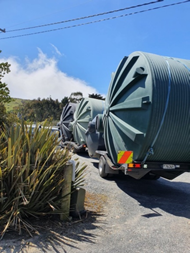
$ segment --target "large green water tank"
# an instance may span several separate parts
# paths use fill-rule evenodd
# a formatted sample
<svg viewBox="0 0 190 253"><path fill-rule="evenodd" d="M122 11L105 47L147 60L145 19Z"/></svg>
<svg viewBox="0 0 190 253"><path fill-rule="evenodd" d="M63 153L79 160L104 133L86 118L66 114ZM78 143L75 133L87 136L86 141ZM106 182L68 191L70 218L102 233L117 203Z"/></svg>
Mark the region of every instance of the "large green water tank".
<svg viewBox="0 0 190 253"><path fill-rule="evenodd" d="M117 165L117 154L119 150L126 150L134 152L133 157L135 161L145 161L185 162L190 162L190 60L177 59L141 52L134 52L129 57L125 57L120 63L115 73L113 73L105 103L105 110L103 115L104 138L107 151L113 162Z"/></svg>
<svg viewBox="0 0 190 253"><path fill-rule="evenodd" d="M90 98L83 98L79 104L74 114L74 121L70 123L70 127L72 130L74 140L78 145L85 144L86 142L86 138L85 134L88 128L88 126L89 122L93 120L97 114L102 113L105 107L105 105L104 101L96 99Z"/></svg>
<svg viewBox="0 0 190 253"><path fill-rule="evenodd" d="M72 139L72 133L69 128L69 124L74 120L74 112L75 112L78 105L79 104L73 103L67 103L63 109L60 119L60 123L59 121L58 125L60 129L62 140L63 142L67 141L71 141Z"/></svg>

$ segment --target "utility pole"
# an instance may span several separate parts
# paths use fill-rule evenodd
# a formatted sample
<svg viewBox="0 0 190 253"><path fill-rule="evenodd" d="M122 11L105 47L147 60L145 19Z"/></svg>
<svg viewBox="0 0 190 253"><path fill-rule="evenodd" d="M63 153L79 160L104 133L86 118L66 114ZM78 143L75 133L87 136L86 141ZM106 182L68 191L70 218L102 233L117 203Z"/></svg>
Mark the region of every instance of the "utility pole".
<svg viewBox="0 0 190 253"><path fill-rule="evenodd" d="M1 29L0 27L0 31L4 33L7 31L5 29Z"/></svg>

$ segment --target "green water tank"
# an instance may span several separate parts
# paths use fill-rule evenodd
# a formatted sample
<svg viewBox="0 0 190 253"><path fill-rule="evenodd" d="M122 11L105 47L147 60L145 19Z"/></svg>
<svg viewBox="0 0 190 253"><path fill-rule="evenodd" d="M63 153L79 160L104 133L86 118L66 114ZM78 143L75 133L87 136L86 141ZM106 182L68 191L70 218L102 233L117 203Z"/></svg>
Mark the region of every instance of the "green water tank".
<svg viewBox="0 0 190 253"><path fill-rule="evenodd" d="M124 57L120 63L115 73L113 73L105 103L105 110L102 117L103 118L104 138L106 149L113 163L117 164L117 155L118 151L123 150L133 151L133 157L134 161L147 161L156 162L160 161L171 162L190 162L190 61L186 60L167 57L141 52L134 52L128 57Z"/></svg>
<svg viewBox="0 0 190 253"><path fill-rule="evenodd" d="M74 114L74 121L70 123L70 130L71 128L73 134L74 140L78 145L85 144L86 142L86 138L85 134L88 128L88 126L89 122L93 120L97 114L102 113L103 113L104 108L105 106L105 102L101 100L90 98L83 98L79 104Z"/></svg>
<svg viewBox="0 0 190 253"><path fill-rule="evenodd" d="M59 121L58 125L60 129L62 139L63 143L65 141L71 141L72 139L72 133L69 128L69 124L74 120L74 112L75 112L78 105L79 104L73 103L67 103L63 109L60 119L60 123Z"/></svg>

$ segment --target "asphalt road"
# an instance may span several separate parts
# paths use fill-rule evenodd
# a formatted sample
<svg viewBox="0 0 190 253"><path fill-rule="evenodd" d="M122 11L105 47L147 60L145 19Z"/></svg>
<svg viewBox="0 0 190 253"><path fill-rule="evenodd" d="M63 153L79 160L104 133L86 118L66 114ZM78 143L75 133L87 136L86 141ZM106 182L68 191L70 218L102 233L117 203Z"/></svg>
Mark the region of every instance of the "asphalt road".
<svg viewBox="0 0 190 253"><path fill-rule="evenodd" d="M12 247L6 248L0 252L61 252L76 253L80 252L89 253L95 253L99 252L104 253L116 252L121 253L136 253L140 252L155 253L190 253L190 174L186 173L171 181L166 180L161 178L155 181L147 180L136 180L129 177L123 176L112 177L106 180L99 177L97 168L98 160L80 156L79 160L87 164L87 172L85 188L90 200L87 204L87 218L83 221L76 222L68 228L63 227L58 231L51 233L51 235L41 236L36 236L35 238L26 240L19 245L14 242Z"/></svg>

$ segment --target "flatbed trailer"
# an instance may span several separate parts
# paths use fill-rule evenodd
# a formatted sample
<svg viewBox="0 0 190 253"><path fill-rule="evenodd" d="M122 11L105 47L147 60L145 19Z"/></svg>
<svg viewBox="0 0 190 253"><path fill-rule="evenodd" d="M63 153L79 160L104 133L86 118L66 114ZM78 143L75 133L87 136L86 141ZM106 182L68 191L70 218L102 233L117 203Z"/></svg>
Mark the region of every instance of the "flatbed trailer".
<svg viewBox="0 0 190 253"><path fill-rule="evenodd" d="M113 164L106 151L98 151L97 149L96 153L98 154L99 158L99 174L102 178L106 178L109 174L119 174L120 171L124 173L126 175L128 175L136 179L140 179L144 177L150 179L157 179L161 177L171 180L185 172L190 172L190 163L183 163L163 162L165 161L159 162L152 162L146 161L146 164L141 161L135 161L128 163L120 164L116 164L118 165Z"/></svg>

